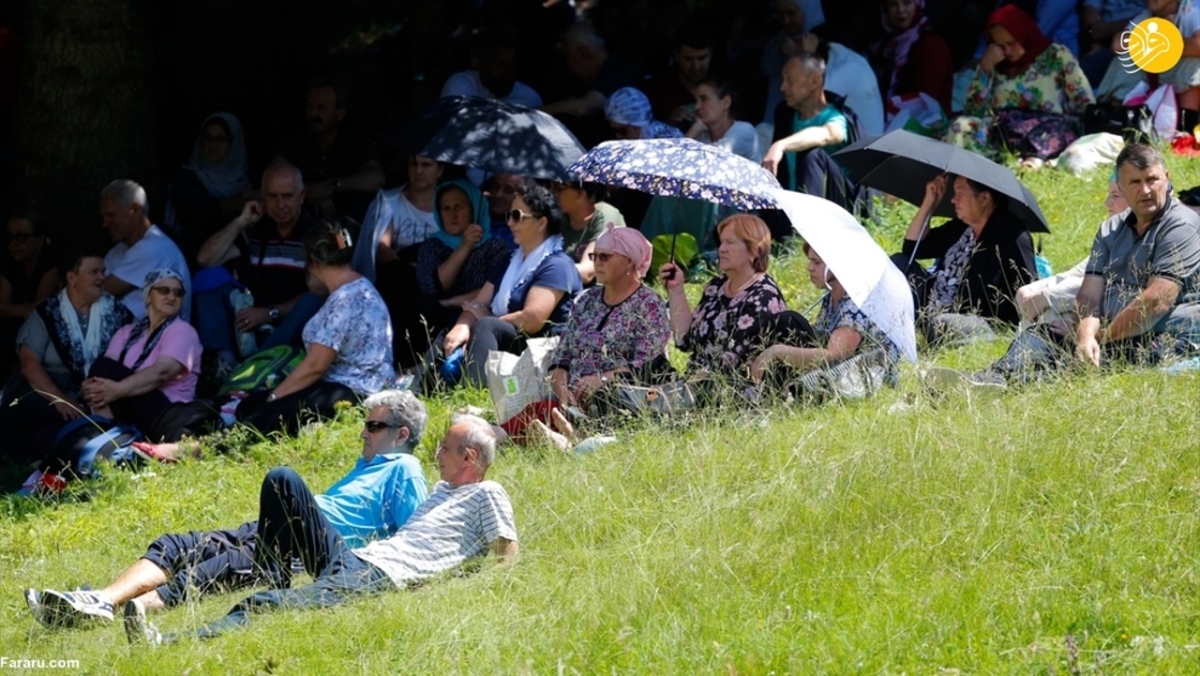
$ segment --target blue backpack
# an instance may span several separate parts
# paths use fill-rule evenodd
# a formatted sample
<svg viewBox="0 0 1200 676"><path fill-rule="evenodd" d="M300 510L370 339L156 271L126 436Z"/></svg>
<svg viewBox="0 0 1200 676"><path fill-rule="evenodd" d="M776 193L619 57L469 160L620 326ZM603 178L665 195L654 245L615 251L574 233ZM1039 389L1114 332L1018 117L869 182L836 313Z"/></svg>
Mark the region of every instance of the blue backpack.
<svg viewBox="0 0 1200 676"><path fill-rule="evenodd" d="M132 443L143 439L143 434L135 426L118 424L108 418L82 416L67 423L57 434L51 449L40 469L50 474L84 477L91 477L96 460L104 459L119 463L134 458Z"/></svg>

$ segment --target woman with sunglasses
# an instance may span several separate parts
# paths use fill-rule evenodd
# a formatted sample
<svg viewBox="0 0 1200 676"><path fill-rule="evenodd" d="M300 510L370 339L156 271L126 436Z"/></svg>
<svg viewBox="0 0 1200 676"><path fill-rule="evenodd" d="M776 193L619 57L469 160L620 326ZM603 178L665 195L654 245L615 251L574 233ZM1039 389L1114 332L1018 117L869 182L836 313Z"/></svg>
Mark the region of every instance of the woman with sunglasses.
<svg viewBox="0 0 1200 676"><path fill-rule="evenodd" d="M651 378L655 372L668 370L665 351L670 336L669 317L666 304L660 296L642 283L651 263L652 246L636 228L608 228L598 239L592 257L597 285L578 297L551 360L550 373L553 391L561 405L587 408L589 398L610 381L619 380L645 381Z"/></svg>
<svg viewBox="0 0 1200 676"><path fill-rule="evenodd" d="M133 425L151 438L169 436L170 430L155 429L160 416L171 404L194 401L202 349L196 330L179 316L186 299L181 273L169 268L158 268L148 272L142 286L148 317L123 326L112 338L104 355L94 362L81 389L83 400L95 414Z"/></svg>
<svg viewBox="0 0 1200 676"><path fill-rule="evenodd" d="M454 377L453 370L443 367L448 356L453 364L461 358L467 383L481 387L486 385L485 365L489 351L507 351L519 355L525 348L527 339L555 334L566 322L571 312L573 297L582 290L581 280L572 260L562 249L562 231L565 219L551 190L529 179L521 182L507 220L518 248L506 265L499 265L474 298L462 305L463 310L454 326L436 339L427 354L421 382L426 391L436 388L438 375Z"/></svg>

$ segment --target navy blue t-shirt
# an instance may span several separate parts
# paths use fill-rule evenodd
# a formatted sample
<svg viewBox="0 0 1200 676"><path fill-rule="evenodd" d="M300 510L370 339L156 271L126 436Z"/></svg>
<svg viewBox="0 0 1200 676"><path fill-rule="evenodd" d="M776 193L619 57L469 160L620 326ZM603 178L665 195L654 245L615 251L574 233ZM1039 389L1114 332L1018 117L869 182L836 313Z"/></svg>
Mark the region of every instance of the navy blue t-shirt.
<svg viewBox="0 0 1200 676"><path fill-rule="evenodd" d="M507 308L508 312L516 312L523 309L528 291L535 286L565 293L550 315L545 328L537 336L556 335L561 331L569 316L573 305L574 296L582 291L582 282L572 259L562 251L556 251L542 261L528 281L514 288L511 294ZM498 290L512 259L498 263L494 268L488 280Z"/></svg>

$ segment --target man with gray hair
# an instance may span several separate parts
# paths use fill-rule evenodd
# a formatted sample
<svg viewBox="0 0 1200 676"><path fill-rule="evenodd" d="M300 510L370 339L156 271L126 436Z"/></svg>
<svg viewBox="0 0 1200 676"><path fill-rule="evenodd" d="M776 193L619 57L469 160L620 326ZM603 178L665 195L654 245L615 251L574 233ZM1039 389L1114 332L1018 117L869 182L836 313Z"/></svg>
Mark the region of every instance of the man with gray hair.
<svg viewBox="0 0 1200 676"><path fill-rule="evenodd" d="M143 641L156 645L190 635L206 639L249 624L251 614L278 608L307 609L328 607L348 601L354 597L409 586L454 569L472 559L494 553L501 564L514 561L518 553L517 536L510 498L499 484L483 479L494 458L496 441L490 424L474 415L456 415L435 455L441 480L408 522L394 535L353 550L339 537L303 543L316 549L304 555L324 564L312 583L303 587L261 592L243 600L225 616L189 634L164 636L140 615L126 615L126 631L131 642Z"/></svg>
<svg viewBox="0 0 1200 676"><path fill-rule="evenodd" d="M203 531L166 535L153 542L144 556L109 586L96 591L27 590L26 599L36 619L50 627L72 626L92 618L112 620L114 607L124 604L125 615L144 619L146 612L166 609L213 590L232 590L266 580L280 585L290 573L292 549L310 572L320 571L322 564L309 554L317 549L309 543L335 537L347 547L357 547L394 534L427 497L427 484L420 463L412 454L426 427L428 415L425 405L409 391L390 390L375 394L365 399L366 420L360 436L363 442L362 454L351 471L321 495L313 496L292 468L277 468L268 473L261 487L259 520L231 530ZM284 535L297 540L289 544Z"/></svg>
<svg viewBox="0 0 1200 676"><path fill-rule="evenodd" d="M191 277L185 258L176 244L160 228L152 224L148 216L148 203L145 190L133 180L122 179L113 181L102 190L99 208L103 227L115 243L104 259L106 274L104 290L123 302L138 320L146 317L146 308L141 287L148 272L162 268L173 269L181 275L185 291L185 300L181 313L184 319L190 321Z"/></svg>
<svg viewBox="0 0 1200 676"><path fill-rule="evenodd" d="M541 110L562 119L587 148L610 137L603 116L605 104L609 96L621 88L638 86L641 79L635 71L618 58L609 54L604 40L590 22L583 21L572 24L563 34L559 46L567 67L575 78L573 96L544 105Z"/></svg>

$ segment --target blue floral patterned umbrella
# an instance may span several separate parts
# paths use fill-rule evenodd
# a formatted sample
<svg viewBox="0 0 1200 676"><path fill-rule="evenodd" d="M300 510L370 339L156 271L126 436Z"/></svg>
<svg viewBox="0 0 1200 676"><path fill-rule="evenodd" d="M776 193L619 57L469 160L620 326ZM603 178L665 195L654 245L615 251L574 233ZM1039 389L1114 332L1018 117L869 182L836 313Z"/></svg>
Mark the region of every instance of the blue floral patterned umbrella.
<svg viewBox="0 0 1200 676"><path fill-rule="evenodd" d="M769 191L781 188L775 176L761 166L725 150L687 138L607 141L590 150L568 168L568 172L580 180L633 189L655 195L681 197L722 204L746 210L775 207Z"/></svg>

